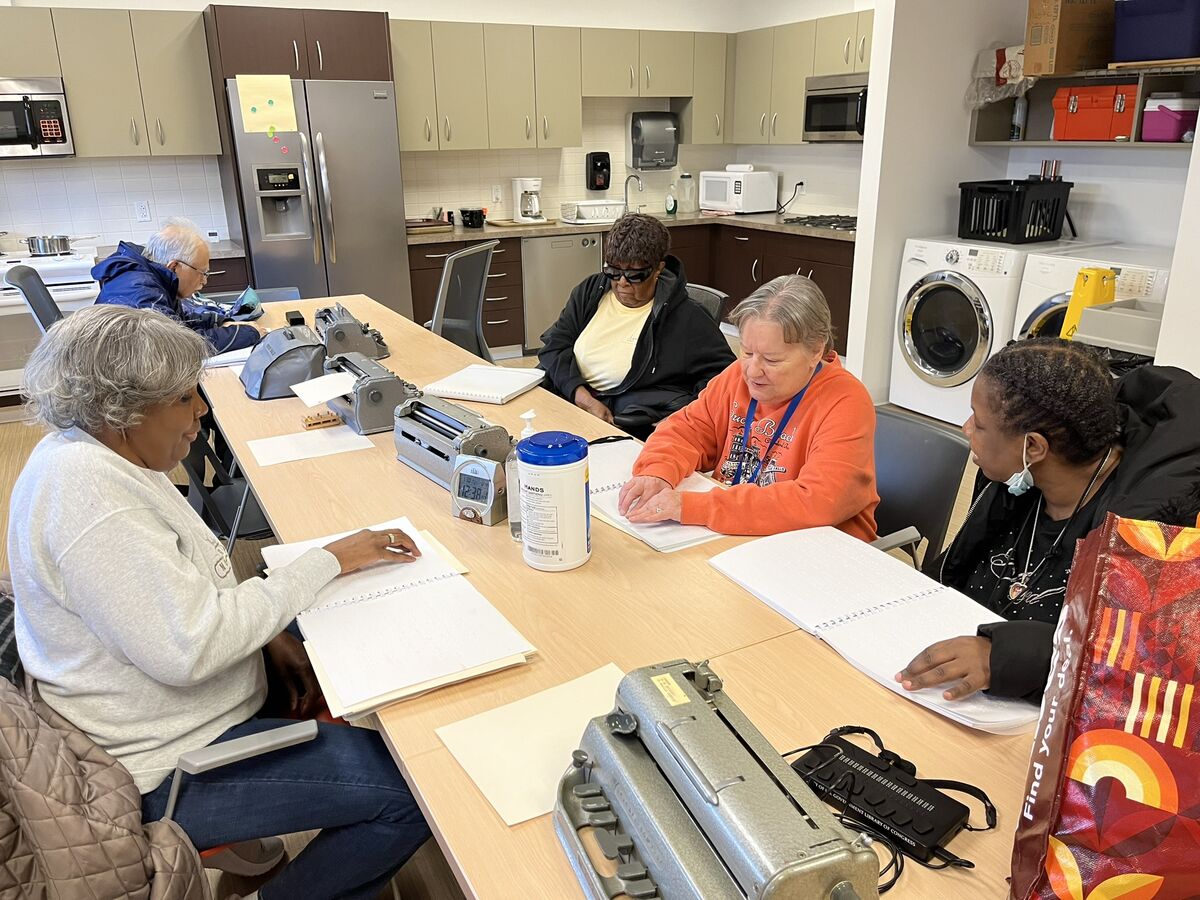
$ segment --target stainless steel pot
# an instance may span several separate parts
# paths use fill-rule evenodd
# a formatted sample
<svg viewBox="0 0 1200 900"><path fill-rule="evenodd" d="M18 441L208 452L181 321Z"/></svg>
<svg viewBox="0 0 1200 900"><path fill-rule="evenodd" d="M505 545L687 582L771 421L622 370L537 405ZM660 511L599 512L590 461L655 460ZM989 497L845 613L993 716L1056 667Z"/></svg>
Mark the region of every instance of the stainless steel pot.
<svg viewBox="0 0 1200 900"><path fill-rule="evenodd" d="M86 239L82 237L73 238L66 235L38 235L25 238L19 241L27 245L32 256L45 256L71 253L72 241Z"/></svg>

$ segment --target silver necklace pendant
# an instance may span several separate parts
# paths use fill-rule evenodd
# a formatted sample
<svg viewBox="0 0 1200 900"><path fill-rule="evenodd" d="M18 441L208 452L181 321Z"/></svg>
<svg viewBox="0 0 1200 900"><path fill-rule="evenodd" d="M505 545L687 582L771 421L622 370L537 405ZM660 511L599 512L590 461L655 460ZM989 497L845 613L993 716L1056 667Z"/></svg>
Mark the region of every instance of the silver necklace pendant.
<svg viewBox="0 0 1200 900"><path fill-rule="evenodd" d="M1025 593L1027 586L1024 580L1020 579L1014 579L1009 588L1008 595L1010 601L1016 601Z"/></svg>

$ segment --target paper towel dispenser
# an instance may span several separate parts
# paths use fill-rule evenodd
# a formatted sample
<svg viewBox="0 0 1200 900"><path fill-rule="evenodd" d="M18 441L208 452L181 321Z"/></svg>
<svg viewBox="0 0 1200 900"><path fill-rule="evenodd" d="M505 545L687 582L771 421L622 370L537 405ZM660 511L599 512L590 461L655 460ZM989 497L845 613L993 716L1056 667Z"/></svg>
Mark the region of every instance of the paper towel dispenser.
<svg viewBox="0 0 1200 900"><path fill-rule="evenodd" d="M679 124L678 117L675 113L657 111L631 112L627 118L627 133L626 166L638 170L657 170L673 168L677 165Z"/></svg>

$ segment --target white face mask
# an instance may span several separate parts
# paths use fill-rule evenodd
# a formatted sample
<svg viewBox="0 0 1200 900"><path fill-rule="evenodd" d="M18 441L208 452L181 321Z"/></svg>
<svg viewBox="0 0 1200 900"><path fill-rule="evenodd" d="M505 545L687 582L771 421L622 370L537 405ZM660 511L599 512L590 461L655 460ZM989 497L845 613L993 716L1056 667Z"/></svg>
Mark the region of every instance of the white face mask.
<svg viewBox="0 0 1200 900"><path fill-rule="evenodd" d="M1021 496L1034 486L1034 481L1027 458L1027 449L1028 433L1023 438L1022 458L1023 466L1022 470L1013 474L1006 482L1008 492L1014 496Z"/></svg>

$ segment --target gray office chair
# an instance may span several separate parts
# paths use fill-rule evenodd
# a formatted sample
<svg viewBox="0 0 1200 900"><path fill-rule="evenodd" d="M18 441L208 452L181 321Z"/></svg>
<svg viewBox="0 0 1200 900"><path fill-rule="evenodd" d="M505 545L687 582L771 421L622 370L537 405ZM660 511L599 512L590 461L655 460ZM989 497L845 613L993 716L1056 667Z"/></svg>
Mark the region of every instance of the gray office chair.
<svg viewBox="0 0 1200 900"><path fill-rule="evenodd" d="M36 269L29 266L17 265L9 269L5 276L6 283L15 288L21 293L30 309L39 328L44 335L55 322L65 318Z"/></svg>
<svg viewBox="0 0 1200 900"><path fill-rule="evenodd" d="M451 254L445 260L436 298L432 320L424 325L435 333L490 363L494 362L483 333L483 306L492 255L499 242L494 240L477 244Z"/></svg>
<svg viewBox="0 0 1200 900"><path fill-rule="evenodd" d="M250 488L249 482L245 477L233 475L210 442L210 433L202 430L192 445L181 464L188 478L187 501L201 517L219 540L224 542L227 553L232 554L236 541L240 538L259 540L273 537L273 532ZM210 464L213 472L212 487L205 484L205 474Z"/></svg>
<svg viewBox="0 0 1200 900"><path fill-rule="evenodd" d="M721 320L721 311L726 301L730 299L728 294L711 287L689 283L687 287L687 292L690 299L706 311L719 324Z"/></svg>
<svg viewBox="0 0 1200 900"><path fill-rule="evenodd" d="M926 558L931 559L941 552L970 451L968 441L962 433L947 426L940 426L901 410L878 407L875 443L875 460L877 487L881 499L875 515L880 538L872 545L886 551L902 546L917 564L917 549L923 537L927 541Z"/></svg>

